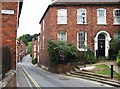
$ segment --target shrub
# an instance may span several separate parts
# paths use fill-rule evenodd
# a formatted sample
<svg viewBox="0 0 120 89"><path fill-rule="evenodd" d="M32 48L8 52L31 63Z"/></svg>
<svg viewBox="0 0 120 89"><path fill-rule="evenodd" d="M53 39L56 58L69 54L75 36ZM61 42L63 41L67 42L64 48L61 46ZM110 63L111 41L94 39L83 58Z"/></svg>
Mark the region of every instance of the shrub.
<svg viewBox="0 0 120 89"><path fill-rule="evenodd" d="M120 41L116 40L113 40L110 44L109 55L109 59L115 60L117 56L118 52L120 48Z"/></svg>
<svg viewBox="0 0 120 89"><path fill-rule="evenodd" d="M120 66L120 49L118 52L117 58L116 59L118 60L116 60L119 66Z"/></svg>
<svg viewBox="0 0 120 89"><path fill-rule="evenodd" d="M70 43L66 43L61 41L55 42L51 40L49 40L48 43L48 50L50 57L50 61L56 63L57 64L61 64L65 63L74 62L76 61L77 51L76 47L74 46Z"/></svg>
<svg viewBox="0 0 120 89"><path fill-rule="evenodd" d="M98 62L97 61L94 55L94 52L90 49L88 49L86 53L86 61L91 64L94 63Z"/></svg>
<svg viewBox="0 0 120 89"><path fill-rule="evenodd" d="M97 60L94 55L94 52L90 49L88 47L87 51L83 52L85 51L78 51L77 56L78 61L83 64L89 64L92 63L90 64L95 63L97 62Z"/></svg>
<svg viewBox="0 0 120 89"><path fill-rule="evenodd" d="M37 63L37 58L36 58L32 60L32 63L33 65Z"/></svg>

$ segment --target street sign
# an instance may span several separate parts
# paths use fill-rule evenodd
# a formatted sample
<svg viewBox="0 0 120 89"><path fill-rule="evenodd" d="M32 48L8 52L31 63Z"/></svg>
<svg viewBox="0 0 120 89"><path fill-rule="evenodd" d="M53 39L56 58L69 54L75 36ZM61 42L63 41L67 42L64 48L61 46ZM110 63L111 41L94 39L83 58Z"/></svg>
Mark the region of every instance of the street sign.
<svg viewBox="0 0 120 89"><path fill-rule="evenodd" d="M1 10L1 12L0 10L1 14L6 14L10 15L14 14L14 10Z"/></svg>

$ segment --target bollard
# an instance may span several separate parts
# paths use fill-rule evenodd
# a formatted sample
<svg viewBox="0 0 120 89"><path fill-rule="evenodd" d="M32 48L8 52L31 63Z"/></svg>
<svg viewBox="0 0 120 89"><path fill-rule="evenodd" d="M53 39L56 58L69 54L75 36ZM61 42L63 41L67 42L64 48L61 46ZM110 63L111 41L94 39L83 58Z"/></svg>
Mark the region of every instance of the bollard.
<svg viewBox="0 0 120 89"><path fill-rule="evenodd" d="M113 79L113 66L115 65L111 65L111 79Z"/></svg>

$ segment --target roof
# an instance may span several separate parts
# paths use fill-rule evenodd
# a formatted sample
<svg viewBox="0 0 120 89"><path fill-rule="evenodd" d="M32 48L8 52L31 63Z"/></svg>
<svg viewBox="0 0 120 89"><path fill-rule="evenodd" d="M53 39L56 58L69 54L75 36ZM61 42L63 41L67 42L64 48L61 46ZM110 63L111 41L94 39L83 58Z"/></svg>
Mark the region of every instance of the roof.
<svg viewBox="0 0 120 89"><path fill-rule="evenodd" d="M61 4L66 5L70 4L68 5L73 4L98 4L103 3L101 4L110 3L108 4L112 3L111 4L120 2L120 0L57 0L55 1L54 1L53 5L63 5Z"/></svg>
<svg viewBox="0 0 120 89"><path fill-rule="evenodd" d="M119 2L120 0L57 0L54 2Z"/></svg>
<svg viewBox="0 0 120 89"><path fill-rule="evenodd" d="M52 2L53 3L49 5L42 17L39 23L41 23L44 17L51 6L60 6L67 5L71 6L74 5L72 6L79 5L93 5L94 4L105 5L103 4L107 5L105 4L112 5L120 5L120 0L55 0Z"/></svg>

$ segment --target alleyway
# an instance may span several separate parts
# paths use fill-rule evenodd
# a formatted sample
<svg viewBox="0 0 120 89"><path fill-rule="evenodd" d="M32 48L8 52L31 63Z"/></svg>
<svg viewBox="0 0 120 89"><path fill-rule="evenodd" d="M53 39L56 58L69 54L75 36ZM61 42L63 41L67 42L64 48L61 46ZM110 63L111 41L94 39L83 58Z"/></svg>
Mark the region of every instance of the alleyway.
<svg viewBox="0 0 120 89"><path fill-rule="evenodd" d="M44 71L38 67L31 64L31 59L29 55L28 55L24 57L22 62L17 64L17 86L20 87L109 87L111 86L107 85L91 81L82 79L73 78L61 75L55 74L48 72Z"/></svg>

